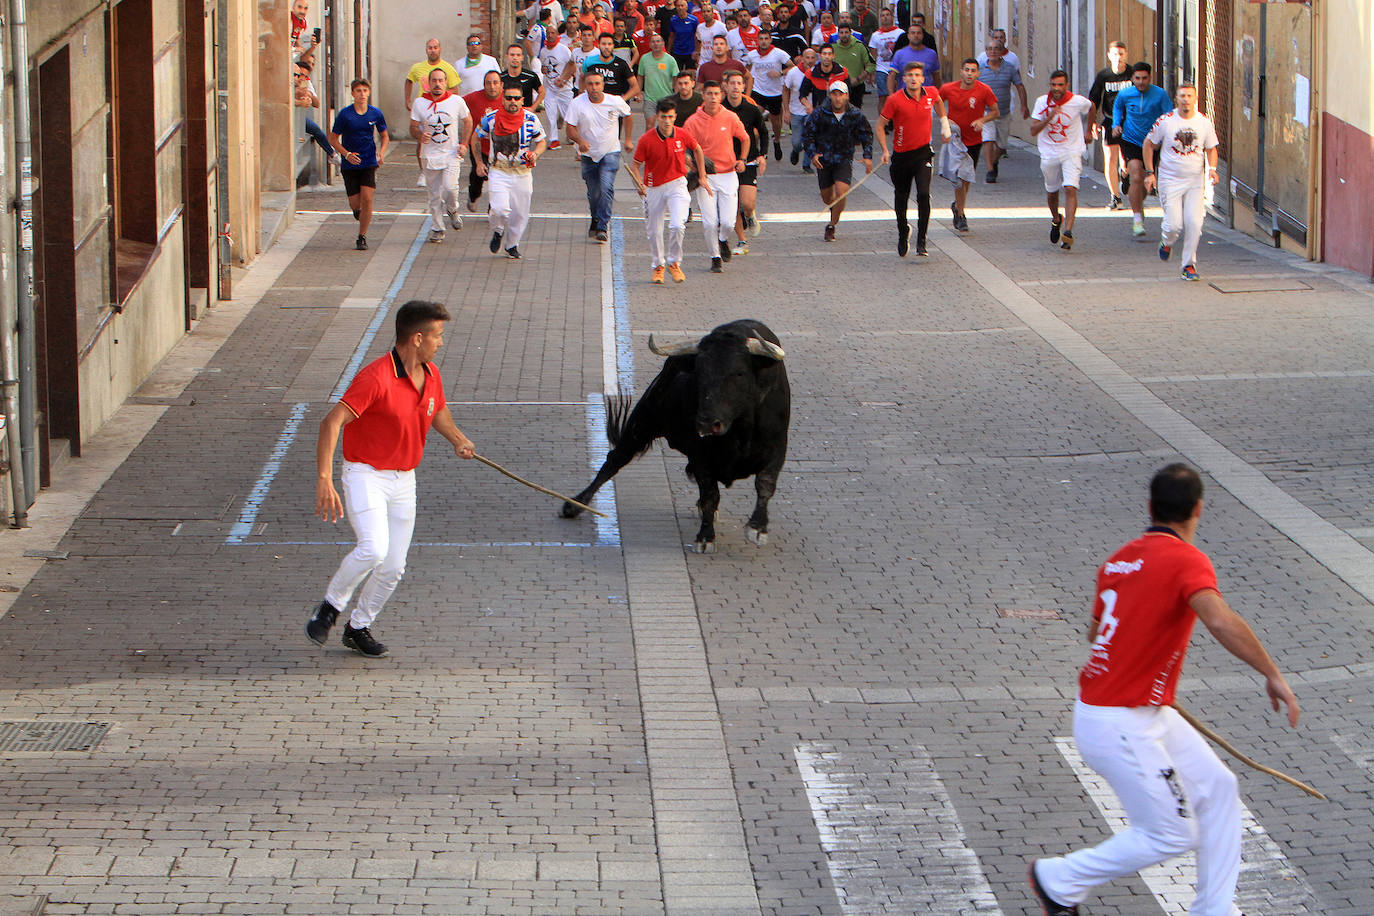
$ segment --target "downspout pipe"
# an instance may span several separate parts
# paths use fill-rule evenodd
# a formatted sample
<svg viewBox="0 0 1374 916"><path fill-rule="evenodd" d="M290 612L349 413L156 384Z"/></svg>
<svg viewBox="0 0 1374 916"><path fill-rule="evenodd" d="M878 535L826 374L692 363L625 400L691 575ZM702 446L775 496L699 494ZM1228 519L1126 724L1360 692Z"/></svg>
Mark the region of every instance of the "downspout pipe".
<svg viewBox="0 0 1374 916"><path fill-rule="evenodd" d="M36 495L37 411L35 308L32 199L33 177L31 130L29 112L29 58L24 0L9 0L10 12L8 34L14 79L13 86L14 104L12 114L16 162L18 166L18 185L14 206L17 228L17 265L18 396L20 459L23 481L23 499L16 501L16 518L32 504Z"/></svg>
<svg viewBox="0 0 1374 916"><path fill-rule="evenodd" d="M0 418L3 422L9 460L9 474L14 528L27 527L27 512L19 424L18 391L19 386L15 334L16 326L14 292L8 244L10 234L8 224L0 229ZM10 168L7 144L0 142L0 181L9 176ZM4 122L5 95L3 58L0 58L0 123ZM7 36L3 36L6 49L10 44Z"/></svg>

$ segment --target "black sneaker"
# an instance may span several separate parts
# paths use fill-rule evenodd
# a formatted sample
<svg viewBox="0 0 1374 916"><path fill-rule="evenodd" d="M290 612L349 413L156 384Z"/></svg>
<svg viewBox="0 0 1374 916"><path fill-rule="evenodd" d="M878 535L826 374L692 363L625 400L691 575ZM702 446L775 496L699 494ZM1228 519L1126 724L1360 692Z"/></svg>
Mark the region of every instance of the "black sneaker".
<svg viewBox="0 0 1374 916"><path fill-rule="evenodd" d="M725 262L730 262L732 255L732 251L728 240L721 240L718 242L721 259Z"/></svg>
<svg viewBox="0 0 1374 916"><path fill-rule="evenodd" d="M830 241L834 241L836 236L836 227L832 224L827 224L824 231L824 240L828 242Z"/></svg>
<svg viewBox="0 0 1374 916"><path fill-rule="evenodd" d="M1050 243L1055 244L1059 242L1061 234L1061 225L1063 221L1062 215L1053 217L1051 227L1049 233Z"/></svg>
<svg viewBox="0 0 1374 916"><path fill-rule="evenodd" d="M507 259L518 260L523 257L516 246L512 246L504 250Z"/></svg>
<svg viewBox="0 0 1374 916"><path fill-rule="evenodd" d="M722 257L713 257L711 260L711 266L710 271L714 273L723 273L722 261Z"/></svg>
<svg viewBox="0 0 1374 916"><path fill-rule="evenodd" d="M1066 906L1055 901L1045 892L1039 881L1035 871L1035 862L1033 860L1028 870L1028 879L1033 892L1043 909L1045 916L1079 916L1079 910L1077 906Z"/></svg>
<svg viewBox="0 0 1374 916"><path fill-rule="evenodd" d="M989 170L985 176L985 183L990 184L997 183L998 179L997 172L994 170Z"/></svg>
<svg viewBox="0 0 1374 916"><path fill-rule="evenodd" d="M369 628L353 628L350 623L345 628L342 638L343 645L365 656L372 657L381 657L388 654L387 647L376 640L372 635Z"/></svg>
<svg viewBox="0 0 1374 916"><path fill-rule="evenodd" d="M494 231L489 244L489 250L493 253L497 253L500 249L502 236L502 232L498 231Z"/></svg>
<svg viewBox="0 0 1374 916"><path fill-rule="evenodd" d="M906 257L909 251L910 225L899 225L899 229L897 245L897 252L900 257Z"/></svg>
<svg viewBox="0 0 1374 916"><path fill-rule="evenodd" d="M782 151L780 142L775 139L773 146L775 161L780 161L782 157Z"/></svg>
<svg viewBox="0 0 1374 916"><path fill-rule="evenodd" d="M594 237L597 242L604 244L608 242L608 233L603 229L597 229L594 234Z"/></svg>
<svg viewBox="0 0 1374 916"><path fill-rule="evenodd" d="M359 234L356 239L355 246L356 250L363 251L368 250L368 245L365 235Z"/></svg>
<svg viewBox="0 0 1374 916"><path fill-rule="evenodd" d="M800 151L794 147L790 153L789 159L791 164L795 166L799 163L800 155Z"/></svg>
<svg viewBox="0 0 1374 916"><path fill-rule="evenodd" d="M969 230L969 225L965 214L960 213L955 226L956 230L962 232L967 233Z"/></svg>
<svg viewBox="0 0 1374 916"><path fill-rule="evenodd" d="M306 635L315 643L322 646L326 643L328 635L337 618L339 611L326 601L322 601L313 616L306 624Z"/></svg>
<svg viewBox="0 0 1374 916"><path fill-rule="evenodd" d="M918 239L916 246L916 253L918 257L928 257L928 252L925 240Z"/></svg>
<svg viewBox="0 0 1374 916"><path fill-rule="evenodd" d="M596 220L592 219L589 226L587 234L589 238L594 238L598 230L598 225Z"/></svg>

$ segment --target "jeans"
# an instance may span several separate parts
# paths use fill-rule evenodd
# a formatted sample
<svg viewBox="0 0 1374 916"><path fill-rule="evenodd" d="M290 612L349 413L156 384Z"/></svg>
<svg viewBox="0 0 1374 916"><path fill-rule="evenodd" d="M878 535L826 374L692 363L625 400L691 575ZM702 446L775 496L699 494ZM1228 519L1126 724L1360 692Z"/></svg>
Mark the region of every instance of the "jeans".
<svg viewBox="0 0 1374 916"><path fill-rule="evenodd" d="M306 117L305 122L305 128L307 133L312 140L319 145L327 157L332 155L336 152L329 143L327 135L319 125L312 119Z"/></svg>
<svg viewBox="0 0 1374 916"><path fill-rule="evenodd" d="M620 166L620 153L616 151L607 153L597 162L585 156L579 157L582 177L586 185L590 213L593 221L598 229L608 230L614 201L614 181Z"/></svg>

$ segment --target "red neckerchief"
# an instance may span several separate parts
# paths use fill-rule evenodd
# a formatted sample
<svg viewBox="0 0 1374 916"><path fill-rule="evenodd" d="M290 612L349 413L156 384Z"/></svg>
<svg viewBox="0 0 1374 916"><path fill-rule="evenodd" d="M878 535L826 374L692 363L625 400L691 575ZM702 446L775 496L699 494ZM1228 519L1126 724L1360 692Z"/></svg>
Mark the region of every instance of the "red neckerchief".
<svg viewBox="0 0 1374 916"><path fill-rule="evenodd" d="M431 102L431 104L437 108L437 104L444 101L452 96L452 93L447 90L438 98L434 98L431 93L426 93L425 98Z"/></svg>
<svg viewBox="0 0 1374 916"><path fill-rule="evenodd" d="M496 110L496 116L494 120L494 128L497 133L504 135L517 133L523 125L525 112L523 107L515 113L511 113L506 110L503 103L501 107Z"/></svg>

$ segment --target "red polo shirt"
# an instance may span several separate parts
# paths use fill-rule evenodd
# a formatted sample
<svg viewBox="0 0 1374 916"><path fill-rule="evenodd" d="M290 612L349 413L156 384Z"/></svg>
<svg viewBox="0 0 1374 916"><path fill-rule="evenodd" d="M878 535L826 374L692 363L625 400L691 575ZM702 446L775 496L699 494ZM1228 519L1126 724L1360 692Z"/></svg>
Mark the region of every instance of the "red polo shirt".
<svg viewBox="0 0 1374 916"><path fill-rule="evenodd" d="M934 101L940 98L939 92L933 87L923 87L916 98L911 98L904 87L888 96L880 114L894 125L893 142L895 152L904 152L931 145L932 110Z"/></svg>
<svg viewBox="0 0 1374 916"><path fill-rule="evenodd" d="M684 157L687 150L696 150L699 145L694 136L685 128L675 127L673 133L666 138L660 135L656 127L643 134L637 143L633 156L635 161L644 164L643 176L646 187L660 187L685 175Z"/></svg>
<svg viewBox="0 0 1374 916"><path fill-rule="evenodd" d="M379 470L412 470L420 463L427 433L437 412L446 406L442 383L438 369L430 364L424 364L425 379L423 391L418 391L408 376L398 353L394 348L391 353L372 362L358 373L340 401L356 416L343 428L342 447L345 460L369 465Z"/></svg>

